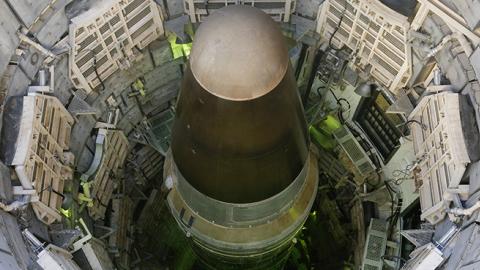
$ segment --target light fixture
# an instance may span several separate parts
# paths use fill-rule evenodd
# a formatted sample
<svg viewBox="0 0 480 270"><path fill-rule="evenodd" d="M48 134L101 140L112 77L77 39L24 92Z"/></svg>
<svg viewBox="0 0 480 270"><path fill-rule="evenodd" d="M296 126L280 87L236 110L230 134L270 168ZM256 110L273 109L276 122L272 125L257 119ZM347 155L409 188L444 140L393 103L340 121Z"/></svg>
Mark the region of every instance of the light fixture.
<svg viewBox="0 0 480 270"><path fill-rule="evenodd" d="M367 82L363 82L365 83L362 83L356 88L354 92L359 95L363 97L371 97L373 93L376 89L376 87L374 84Z"/></svg>

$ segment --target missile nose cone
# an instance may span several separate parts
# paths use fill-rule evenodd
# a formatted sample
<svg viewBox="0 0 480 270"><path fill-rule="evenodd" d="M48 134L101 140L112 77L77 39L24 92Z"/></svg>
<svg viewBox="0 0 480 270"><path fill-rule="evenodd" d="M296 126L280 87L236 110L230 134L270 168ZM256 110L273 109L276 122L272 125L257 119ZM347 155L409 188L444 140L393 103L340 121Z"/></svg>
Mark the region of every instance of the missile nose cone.
<svg viewBox="0 0 480 270"><path fill-rule="evenodd" d="M235 6L220 9L211 15L199 28L194 40L189 64L186 68L176 110L176 114L172 131L172 154L179 171L189 184L202 194L223 202L236 203L249 203L264 200L278 194L293 182L302 169L308 154L306 125L302 107L291 67L283 35L274 21L262 11L247 6Z"/></svg>
<svg viewBox="0 0 480 270"><path fill-rule="evenodd" d="M278 25L264 12L249 6L231 6L218 10L201 25L196 34L190 58L191 69L194 76L201 86L212 94L224 99L241 101L253 99L265 95L275 88L285 75L289 63L288 52L284 38Z"/></svg>
<svg viewBox="0 0 480 270"><path fill-rule="evenodd" d="M281 269L288 257L293 238L301 230L316 197L318 182L318 165L314 149L310 150L306 122L302 105L289 59L285 40L277 24L267 15L261 11L247 6L229 6L215 11L200 26L195 36L189 62L185 69L183 80L177 103L170 150L166 155L164 169L164 179L171 179L172 184L167 197L168 206L179 225L192 239L192 246L199 259L199 263L209 269Z"/></svg>

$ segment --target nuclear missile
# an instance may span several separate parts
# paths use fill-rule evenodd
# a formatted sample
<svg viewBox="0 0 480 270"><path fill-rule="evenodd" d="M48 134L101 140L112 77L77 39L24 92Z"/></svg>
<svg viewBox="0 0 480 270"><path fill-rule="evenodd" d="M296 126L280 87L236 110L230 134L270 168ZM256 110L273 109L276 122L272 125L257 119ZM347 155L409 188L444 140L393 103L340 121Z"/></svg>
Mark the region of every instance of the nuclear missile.
<svg viewBox="0 0 480 270"><path fill-rule="evenodd" d="M201 24L196 32L189 61L185 69L180 93L177 100L176 113L173 125L171 147L167 155L164 167L164 179L169 189L167 199L168 206L180 227L191 240L193 248L201 262L207 269L280 269L287 258L294 239L306 220L316 195L318 179L317 157L310 144L302 104L299 96L284 37L278 25L265 13L252 7L239 5L222 8L211 15Z"/></svg>

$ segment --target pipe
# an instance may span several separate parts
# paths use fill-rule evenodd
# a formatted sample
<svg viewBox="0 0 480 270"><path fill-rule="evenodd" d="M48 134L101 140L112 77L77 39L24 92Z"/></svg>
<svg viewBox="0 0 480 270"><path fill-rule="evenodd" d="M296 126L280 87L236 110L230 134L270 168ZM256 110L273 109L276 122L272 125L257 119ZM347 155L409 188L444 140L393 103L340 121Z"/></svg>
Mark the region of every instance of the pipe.
<svg viewBox="0 0 480 270"><path fill-rule="evenodd" d="M456 207L457 208L447 209L446 212L449 213L450 213L456 216L471 216L474 212L480 208L480 201L479 201L469 208L465 209Z"/></svg>
<svg viewBox="0 0 480 270"><path fill-rule="evenodd" d="M45 69L44 71L43 69L38 72L39 80L39 85L41 86L45 86L46 84L46 74Z"/></svg>
<svg viewBox="0 0 480 270"><path fill-rule="evenodd" d="M0 202L0 209L2 209L7 212L10 212L18 209L27 204L31 202L35 202L39 201L39 197L36 194L36 193L35 189L31 189L29 190L25 189L21 186L17 187L14 187L14 193L13 191L14 196L20 198L8 204L7 204Z"/></svg>
<svg viewBox="0 0 480 270"><path fill-rule="evenodd" d="M39 248L43 247L43 243L37 238L27 229L23 230L23 233L26 238L37 248Z"/></svg>
<svg viewBox="0 0 480 270"><path fill-rule="evenodd" d="M439 249L441 251L443 251L446 245L449 241L459 230L460 229L456 226L454 224L441 239L437 241L434 241L435 247Z"/></svg>
<svg viewBox="0 0 480 270"><path fill-rule="evenodd" d="M441 85L441 82L442 74L440 70L441 69L436 68L434 71L433 82L433 84L439 86L437 85Z"/></svg>
<svg viewBox="0 0 480 270"><path fill-rule="evenodd" d="M473 52L473 50L469 42L465 37L464 35L458 32L455 32L455 33L445 36L439 44L435 47L431 49L425 58L426 59L427 59L434 56L442 49L451 41L455 39L460 43L463 49L467 56L467 57L471 55Z"/></svg>
<svg viewBox="0 0 480 270"><path fill-rule="evenodd" d="M5 211L8 212L10 212L16 210L21 207L29 203L28 199L27 201L15 201L9 204L5 204L1 202L0 203L0 208Z"/></svg>

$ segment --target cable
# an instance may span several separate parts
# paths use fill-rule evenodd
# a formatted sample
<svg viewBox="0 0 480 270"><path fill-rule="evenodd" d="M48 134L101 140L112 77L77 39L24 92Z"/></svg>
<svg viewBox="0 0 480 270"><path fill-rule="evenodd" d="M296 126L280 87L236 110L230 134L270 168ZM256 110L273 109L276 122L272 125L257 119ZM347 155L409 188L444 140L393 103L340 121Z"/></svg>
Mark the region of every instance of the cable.
<svg viewBox="0 0 480 270"><path fill-rule="evenodd" d="M319 90L325 88L325 86L321 86L317 87L316 91L318 96L321 97L321 92L320 94Z"/></svg>
<svg viewBox="0 0 480 270"><path fill-rule="evenodd" d="M394 212L394 202L393 189L391 189L391 188L387 181L384 181L385 186L389 194L391 201L391 212L389 218L387 218L387 220L391 217L393 216Z"/></svg>
<svg viewBox="0 0 480 270"><path fill-rule="evenodd" d="M93 64L94 72L98 80L99 80L102 87L102 91L106 89L105 85L98 72L97 65L97 60L95 52L93 49L87 49L88 51L92 53L93 59Z"/></svg>
<svg viewBox="0 0 480 270"><path fill-rule="evenodd" d="M391 200L391 215L385 220L389 221L388 234L386 235L390 236L392 234L393 230L394 227L398 220L400 213L401 207L403 203L403 200L398 192L390 186L389 181L385 180L384 183L387 190L390 196ZM395 200L394 194L396 194L398 199L396 203Z"/></svg>
<svg viewBox="0 0 480 270"><path fill-rule="evenodd" d="M99 80L102 87L102 91L106 90L105 89L105 85L98 72L97 65L96 55L94 55L93 62L94 71L98 79ZM92 51L93 53L93 50Z"/></svg>
<svg viewBox="0 0 480 270"><path fill-rule="evenodd" d="M402 124L398 125L398 127L403 126L402 133L405 137L405 133L407 126L408 128L408 124L415 123L419 125L420 125L420 126L423 130L427 130L428 128L427 126L418 120L414 119L411 119Z"/></svg>
<svg viewBox="0 0 480 270"><path fill-rule="evenodd" d="M339 110L337 114L340 121L343 125L346 121L345 120L345 116L344 118L343 114L346 111L350 112L351 106L351 105L348 100L347 100L344 98L339 98L341 99L337 99L337 104L338 104L340 109ZM344 110L341 104L341 100L342 101L346 103L348 107L347 110Z"/></svg>
<svg viewBox="0 0 480 270"><path fill-rule="evenodd" d="M338 24L335 29L332 33L329 39L328 44L331 49L335 51L339 51L343 49L343 46L339 48L334 48L332 42L333 38L337 32L340 28L344 17L345 12L347 8L347 1L345 1L345 3L343 11L342 11L340 19Z"/></svg>
<svg viewBox="0 0 480 270"><path fill-rule="evenodd" d="M317 118L320 113L321 109L321 107L322 106L318 105L318 109L316 110L308 124L310 125L314 124ZM330 90L330 86L332 82L333 78L333 72L329 77L327 83L328 84L324 87Z"/></svg>
<svg viewBox="0 0 480 270"><path fill-rule="evenodd" d="M410 139L407 137L406 130L408 126L408 124L412 123L416 123L420 125L423 130L427 130L429 128L426 125L417 120L413 119L411 119L404 123L397 126L398 127L403 127L400 131L402 135L402 137L409 141L412 141L412 139Z"/></svg>
<svg viewBox="0 0 480 270"><path fill-rule="evenodd" d="M410 123L416 123L420 125L423 130L427 130L429 128L426 125L419 121L414 119L410 119L412 120L409 120L404 124L407 125Z"/></svg>
<svg viewBox="0 0 480 270"><path fill-rule="evenodd" d="M418 165L423 159L421 158L413 162L413 163L406 165L404 169L397 169L393 171L392 172L393 179L391 179L385 180L388 182L392 182L396 185L398 186L402 184L404 180L415 180L411 177L411 173Z"/></svg>

